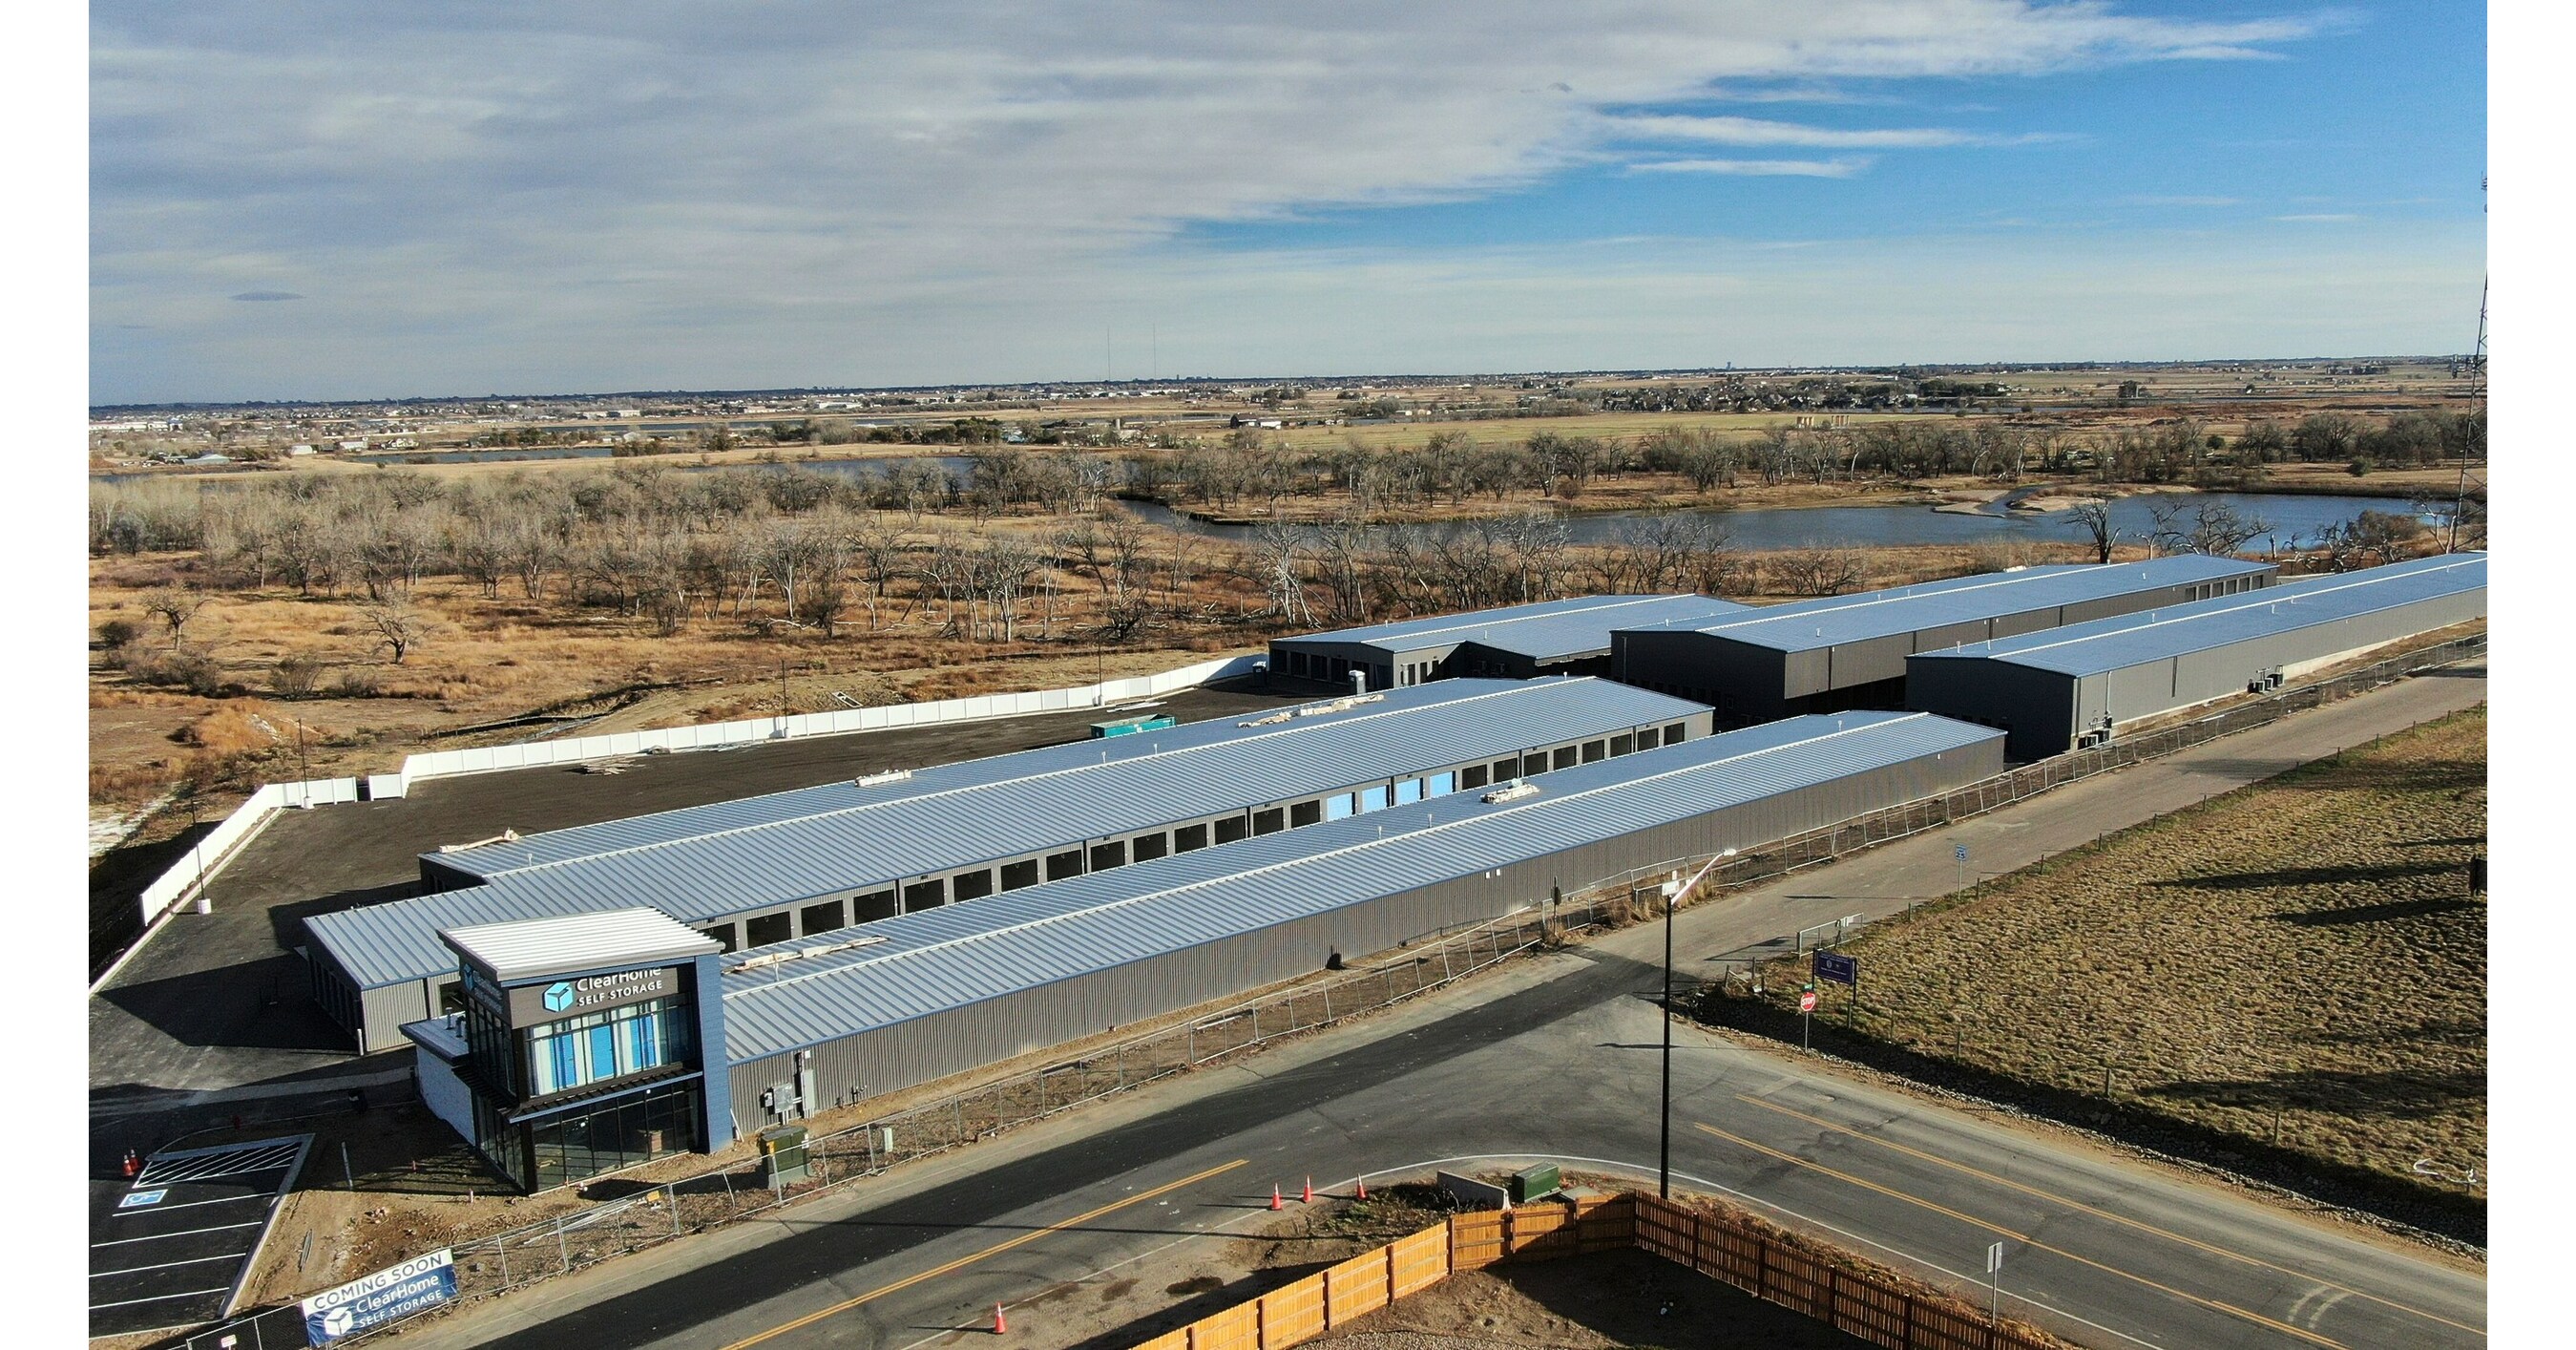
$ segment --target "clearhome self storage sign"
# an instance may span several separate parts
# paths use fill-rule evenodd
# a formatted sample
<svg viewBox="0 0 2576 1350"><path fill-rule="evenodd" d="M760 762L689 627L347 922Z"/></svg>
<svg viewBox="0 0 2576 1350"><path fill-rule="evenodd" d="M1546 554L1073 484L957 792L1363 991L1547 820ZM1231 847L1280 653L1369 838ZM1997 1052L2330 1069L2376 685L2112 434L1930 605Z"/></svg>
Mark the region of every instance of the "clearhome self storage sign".
<svg viewBox="0 0 2576 1350"><path fill-rule="evenodd" d="M389 1324L455 1298L457 1289L451 1249L440 1249L300 1301L310 1346L318 1347Z"/></svg>
<svg viewBox="0 0 2576 1350"><path fill-rule="evenodd" d="M679 967L632 969L608 974L556 980L546 984L513 987L508 991L512 1026L523 1027L672 995L679 989Z"/></svg>

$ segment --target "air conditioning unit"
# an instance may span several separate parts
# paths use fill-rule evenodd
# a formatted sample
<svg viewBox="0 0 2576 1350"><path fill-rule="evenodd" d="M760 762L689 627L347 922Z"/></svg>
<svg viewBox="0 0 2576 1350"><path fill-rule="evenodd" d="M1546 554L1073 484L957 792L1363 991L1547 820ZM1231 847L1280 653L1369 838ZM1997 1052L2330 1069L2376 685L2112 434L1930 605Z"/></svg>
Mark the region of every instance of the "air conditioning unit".
<svg viewBox="0 0 2576 1350"><path fill-rule="evenodd" d="M1486 794L1480 799L1487 803L1501 803L1537 795L1540 789L1525 780L1516 778Z"/></svg>

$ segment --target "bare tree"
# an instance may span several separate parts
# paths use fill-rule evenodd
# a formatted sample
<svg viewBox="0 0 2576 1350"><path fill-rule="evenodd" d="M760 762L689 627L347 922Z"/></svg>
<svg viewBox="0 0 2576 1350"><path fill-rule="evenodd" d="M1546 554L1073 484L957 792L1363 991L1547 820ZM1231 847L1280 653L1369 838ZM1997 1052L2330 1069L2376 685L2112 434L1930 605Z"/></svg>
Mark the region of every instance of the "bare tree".
<svg viewBox="0 0 2576 1350"><path fill-rule="evenodd" d="M406 600L392 599L367 605L361 614L378 635L378 648L388 651L393 664L401 664L409 650L424 638L427 622Z"/></svg>
<svg viewBox="0 0 2576 1350"><path fill-rule="evenodd" d="M1774 562L1784 584L1793 594L1805 596L1831 596L1859 589L1869 584L1870 572L1866 556L1855 550L1820 548L1784 552L1775 556Z"/></svg>
<svg viewBox="0 0 2576 1350"><path fill-rule="evenodd" d="M185 627L208 602L208 597L183 587L166 585L153 588L139 598L146 617L159 620L167 627L173 652L181 647Z"/></svg>
<svg viewBox="0 0 2576 1350"><path fill-rule="evenodd" d="M2111 563L2120 532L2113 522L2111 502L2104 499L2088 499L2075 506L2070 513L2076 526L2087 534L2095 551L2097 564Z"/></svg>
<svg viewBox="0 0 2576 1350"><path fill-rule="evenodd" d="M1297 563L1310 546L1305 527L1274 518L1263 522L1254 532L1255 577L1264 588L1269 602L1265 612L1297 622L1311 623L1313 618Z"/></svg>
<svg viewBox="0 0 2576 1350"><path fill-rule="evenodd" d="M2260 516L2240 512L2228 503L2204 500L2193 504L2187 517L2184 502L2160 502L2150 507L2154 523L2150 538L2159 553L2169 555L2188 553L2231 555L2251 539L2268 533L2273 527Z"/></svg>

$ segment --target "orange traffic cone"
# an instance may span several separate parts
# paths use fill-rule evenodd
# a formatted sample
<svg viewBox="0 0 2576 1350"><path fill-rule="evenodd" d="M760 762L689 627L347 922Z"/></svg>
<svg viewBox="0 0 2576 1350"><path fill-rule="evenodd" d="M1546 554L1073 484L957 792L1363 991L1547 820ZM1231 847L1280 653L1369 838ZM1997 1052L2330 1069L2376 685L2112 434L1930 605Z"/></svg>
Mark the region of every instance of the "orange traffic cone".
<svg viewBox="0 0 2576 1350"><path fill-rule="evenodd" d="M1301 1197L1301 1203L1311 1205L1314 1201L1314 1192L1311 1177L1307 1177L1305 1181Z"/></svg>
<svg viewBox="0 0 2576 1350"><path fill-rule="evenodd" d="M1361 1201L1367 1201L1368 1195L1364 1177L1358 1179L1356 1186L1355 1199Z"/></svg>
<svg viewBox="0 0 2576 1350"><path fill-rule="evenodd" d="M994 1310L992 1332L997 1335L1006 1334L1008 1329L1003 1304L996 1303Z"/></svg>
<svg viewBox="0 0 2576 1350"><path fill-rule="evenodd" d="M1271 1211L1279 1211L1284 1209L1284 1200L1278 1186L1274 1182L1274 1194L1269 1206Z"/></svg>

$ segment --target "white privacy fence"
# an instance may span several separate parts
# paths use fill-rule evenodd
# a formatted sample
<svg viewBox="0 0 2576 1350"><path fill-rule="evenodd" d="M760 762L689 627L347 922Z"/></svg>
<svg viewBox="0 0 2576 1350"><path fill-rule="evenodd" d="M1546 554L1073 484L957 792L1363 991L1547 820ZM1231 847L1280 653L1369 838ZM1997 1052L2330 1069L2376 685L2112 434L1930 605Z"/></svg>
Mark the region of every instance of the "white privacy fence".
<svg viewBox="0 0 2576 1350"><path fill-rule="evenodd" d="M410 784L425 779L618 757L658 750L681 751L769 743L782 740L1095 708L1180 690L1252 672L1266 658L1248 655L1209 661L1174 670L1077 687L609 734L560 741L412 754L396 773L368 775L363 793L354 777L264 785L193 848L187 857L142 891L141 913L147 926L196 895L203 884L280 809L405 796Z"/></svg>

